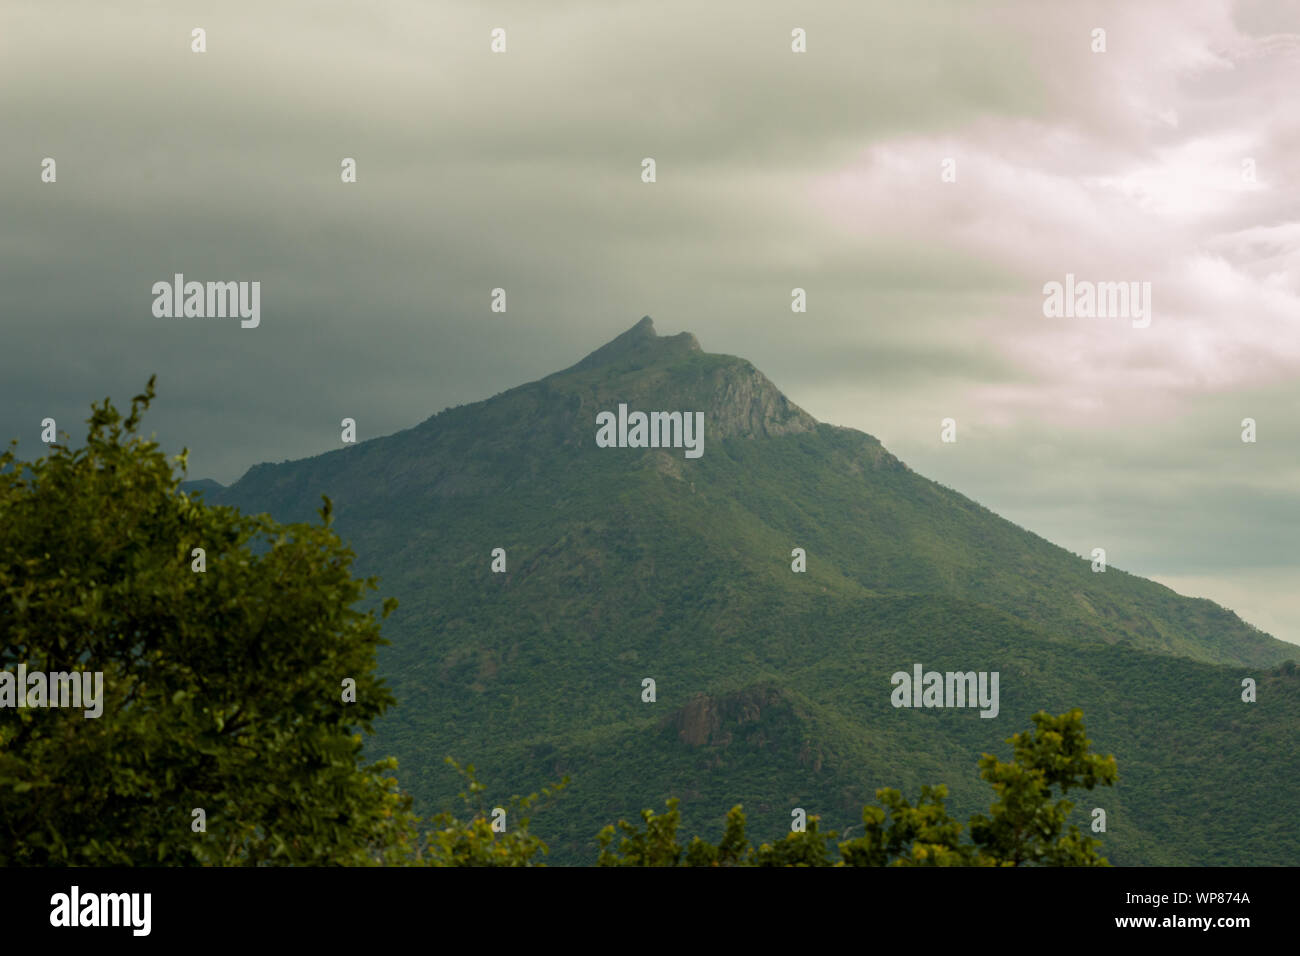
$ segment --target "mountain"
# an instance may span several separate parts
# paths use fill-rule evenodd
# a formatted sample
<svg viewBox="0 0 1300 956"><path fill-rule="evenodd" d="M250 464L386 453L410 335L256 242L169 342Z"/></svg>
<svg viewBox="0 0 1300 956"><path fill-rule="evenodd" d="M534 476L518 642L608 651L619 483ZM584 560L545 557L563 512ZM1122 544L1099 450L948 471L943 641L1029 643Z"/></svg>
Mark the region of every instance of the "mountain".
<svg viewBox="0 0 1300 956"><path fill-rule="evenodd" d="M204 492L210 496L223 490L225 486L214 480L205 478L182 481L180 484L180 490L190 493L199 492Z"/></svg>
<svg viewBox="0 0 1300 956"><path fill-rule="evenodd" d="M259 465L208 500L289 520L313 520L322 493L334 501L336 527L357 553L357 573L382 577L381 595L398 597L380 666L401 703L381 727L373 750L399 756L401 780L427 809L452 804L459 782L441 763L447 753L477 764L493 793L528 792L567 772L575 782L534 827L551 841L553 862L591 862L598 828L679 795L686 827L713 834L730 805L744 803L756 838L784 833L794 806L822 815L827 829L854 825L877 787L946 782L960 817L991 800L974 767L981 751L995 751L1037 711L1081 707L1097 749L1117 755L1121 778L1115 790L1080 798L1108 810L1107 852L1114 863L1293 863L1300 841L1287 822L1300 807L1294 789L1273 786L1293 776L1300 698L1294 647L1267 636L1223 608L1111 567L1098 574L1083 560L910 470L868 434L815 421L743 358L703 352L693 335L658 336L648 316L570 368L477 403L446 410L411 429L299 461ZM918 662L936 671L999 671L1000 714L989 720L971 709L904 709L891 706L891 675ZM597 415L626 410L703 412L703 455L674 448L597 447ZM1241 702L1243 677L1259 682L1258 703ZM791 571L793 548L806 550L807 572ZM657 700L642 702L643 679L655 680ZM505 549L506 571L490 570L496 548Z"/></svg>

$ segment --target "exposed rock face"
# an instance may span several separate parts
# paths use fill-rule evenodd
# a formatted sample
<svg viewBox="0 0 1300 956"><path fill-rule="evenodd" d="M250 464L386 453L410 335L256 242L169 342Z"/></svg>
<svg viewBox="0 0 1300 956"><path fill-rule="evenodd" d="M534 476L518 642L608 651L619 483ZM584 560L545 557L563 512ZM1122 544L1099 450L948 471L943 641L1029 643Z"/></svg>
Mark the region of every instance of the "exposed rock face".
<svg viewBox="0 0 1300 956"><path fill-rule="evenodd" d="M812 417L791 402L756 368L745 361L740 367L728 367L714 372L715 400L705 413L718 437L768 437L815 430L817 422Z"/></svg>
<svg viewBox="0 0 1300 956"><path fill-rule="evenodd" d="M721 727L721 716L715 699L703 694L698 694L684 705L673 717L673 725L683 742L692 747L704 746Z"/></svg>
<svg viewBox="0 0 1300 956"><path fill-rule="evenodd" d="M698 693L666 719L666 724L674 729L682 742L693 748L707 746L726 746L732 742L733 736L743 725L756 723L775 709L789 710L789 706L776 688L761 686L718 697Z"/></svg>
<svg viewBox="0 0 1300 956"><path fill-rule="evenodd" d="M703 352L696 338L688 332L662 338L656 334L651 318L647 317L570 368L542 380L551 389L577 395L576 421L586 425L598 411L614 409L618 403L626 403L631 411L704 411L708 438L769 437L815 430L818 422L786 398L773 383L747 361L737 357Z"/></svg>

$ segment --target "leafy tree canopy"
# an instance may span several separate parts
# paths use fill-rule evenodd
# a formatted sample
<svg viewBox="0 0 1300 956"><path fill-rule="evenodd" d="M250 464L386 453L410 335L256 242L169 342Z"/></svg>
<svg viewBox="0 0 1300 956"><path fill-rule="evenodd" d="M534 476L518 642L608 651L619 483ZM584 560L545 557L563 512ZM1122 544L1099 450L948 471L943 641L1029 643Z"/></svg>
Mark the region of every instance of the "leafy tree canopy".
<svg viewBox="0 0 1300 956"><path fill-rule="evenodd" d="M94 406L84 447L54 444L45 457L20 462L14 444L0 456L0 670L36 672L103 672L102 715L88 718L80 708L33 707L0 709L0 865L355 864L392 861L411 850L409 802L390 775L393 761L362 766L362 735L394 700L374 674L376 648L381 642L378 617L353 609L375 582L351 577L352 554L330 529L330 503L325 501L321 525L279 525L267 516L245 516L231 508L208 507L178 489L186 454L170 460L137 430L154 394L153 378L125 417L107 400ZM355 680L355 703L343 702L343 680ZM201 547L206 570L196 570Z"/></svg>
<svg viewBox="0 0 1300 956"><path fill-rule="evenodd" d="M916 804L909 803L897 789L883 788L875 792L880 805L863 808L864 835L838 843L838 860L830 848L838 833L819 831L818 817L810 817L805 831L791 833L779 842L752 847L745 835L745 817L739 804L728 812L723 836L716 847L696 836L683 851L676 834L680 819L677 800L669 800L666 814L643 810L641 827L622 821L601 831L599 866L1010 866L1022 865L1107 866L1107 861L1099 855L1100 841L1081 834L1076 826L1066 826L1073 804L1063 796L1071 789L1113 784L1118 777L1115 759L1092 754L1078 708L1060 715L1034 714L1033 729L1010 737L1014 758L1006 763L987 753L980 760L981 777L993 787L995 799L987 815L975 814L968 825L969 839L963 839L963 826L949 815L943 803L949 792L944 785L922 787ZM616 849L613 843L618 832L623 835Z"/></svg>

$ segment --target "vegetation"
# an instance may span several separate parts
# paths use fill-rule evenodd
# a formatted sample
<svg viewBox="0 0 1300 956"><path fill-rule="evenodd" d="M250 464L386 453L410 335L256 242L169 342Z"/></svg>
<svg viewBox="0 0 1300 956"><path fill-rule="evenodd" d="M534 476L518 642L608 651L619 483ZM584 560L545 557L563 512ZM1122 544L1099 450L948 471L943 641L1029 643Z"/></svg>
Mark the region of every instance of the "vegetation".
<svg viewBox="0 0 1300 956"><path fill-rule="evenodd" d="M1060 715L1035 714L1033 731L1012 736L1014 759L1006 763L987 753L980 761L981 777L993 786L996 798L987 815L975 815L968 826L970 840L962 840L962 826L946 811L947 786L923 786L914 806L896 789L884 788L875 792L880 805L863 808L864 835L838 843L838 861L829 846L840 834L819 831L819 816L808 818L806 829L787 834L782 840L753 847L745 834L746 819L739 804L728 813L722 838L715 846L695 836L683 851L675 838L680 819L677 800L668 800L668 812L657 816L650 810L642 811L643 829L620 820L617 829L623 835L616 851L613 846L617 828L608 826L599 834L601 866L1021 866L1108 866L1097 852L1102 843L1065 824L1073 804L1063 796L1068 790L1114 784L1117 774L1114 758L1090 754L1079 710Z"/></svg>
<svg viewBox="0 0 1300 956"><path fill-rule="evenodd" d="M374 673L380 626L376 614L352 609L373 582L352 578L351 555L329 527L329 502L322 511L324 525L278 525L266 517L245 517L231 508L202 506L178 491L175 468L154 443L135 433L153 394L153 380L125 418L107 401L94 407L84 448L53 445L47 457L20 463L12 446L0 458L0 670L103 672L103 712L88 718L82 708L0 709L0 865L366 864L394 861L406 855L411 800L396 788L390 760L364 764L361 737L394 699ZM355 680L355 703L342 702L343 679ZM206 572L195 571L194 548L205 549Z"/></svg>
<svg viewBox="0 0 1300 956"><path fill-rule="evenodd" d="M506 859L584 864L621 849L598 841L601 826L672 798L686 833L716 828L720 809L741 802L751 858L785 847L792 806L818 809L818 834L856 834L864 803L929 835L924 841L960 854L945 828L964 818L960 844L1009 860L997 816L967 770L1000 726L970 710L894 710L888 675L919 660L928 670L1000 670L1002 716L1082 708L1125 769L1124 782L1106 792L1108 858L1118 864L1285 864L1295 861L1297 795L1283 787L1300 718L1300 680L1293 665L1255 662L1272 644L1223 611L1122 573L1091 574L1086 564L906 470L867 436L826 426L761 439L707 437L705 458L690 463L669 452L590 449L589 405L618 395L648 408L669 379L688 401L760 388L740 360L696 354L668 367L590 367L439 416L413 430L307 461L255 468L231 490L180 493L174 463L136 432L152 387L123 419L107 402L95 408L85 448L54 447L43 460L0 459L0 669L103 669L109 692L102 718L53 709L0 710L0 864L387 863ZM443 811L463 786L430 755L468 752L489 772L470 798L512 789L513 781L573 778L541 844L524 842L533 798L507 803L508 831L484 830L481 806L453 816ZM1053 802L1058 851L1081 814ZM379 574L401 609L373 594L373 578L353 579L353 550L364 574ZM713 849L724 864L749 852L725 834ZM808 573L790 573L790 547L808 548ZM883 780L919 797L913 805L873 788ZM1242 677L1259 681L1259 704L1240 702ZM488 570L493 547L508 550L507 573ZM640 699L643 678L657 680L656 702ZM356 680L355 704L340 699L342 679ZM205 547L207 571L192 571L194 547ZM205 810L206 832L193 830L193 810Z"/></svg>
<svg viewBox="0 0 1300 956"><path fill-rule="evenodd" d="M1300 796L1283 794L1284 812L1272 813L1300 719L1300 681L1279 668L1295 652L1208 601L1190 599L1112 566L1105 572L907 469L867 434L803 421L746 361L648 343L434 417L415 428L301 461L258 466L213 500L303 521L322 492L337 502L336 527L402 606L385 623L380 669L402 704L377 724L376 753L396 755L420 812L432 812L452 801L460 783L437 762L440 755L472 753L492 790L571 775L564 814L547 829L552 863L587 863L600 851L592 835L606 823L677 796L684 827L702 833L717 825L717 808L742 802L756 844L782 839L791 806L818 806L828 829L852 826L882 780L915 794L927 781L948 781L951 807L963 820L984 806L978 783L963 772L1000 726L969 711L898 711L889 706L889 674L919 662L937 670L998 670L1004 714L1058 713L1079 706L1125 768L1124 784L1109 793L1110 859L1122 865L1281 865L1295 861L1300 839L1285 820L1300 810ZM595 412L621 403L633 408L706 409L705 454L690 462L677 450L593 448ZM1258 705L1240 702L1241 679L1260 681ZM807 573L791 573L791 548L807 549ZM507 551L507 572L491 573L491 550ZM641 702L642 680L657 681L656 703Z"/></svg>
<svg viewBox="0 0 1300 956"><path fill-rule="evenodd" d="M446 761L464 780L467 789L458 795L470 814L463 819L448 809L434 815L423 846L414 838L403 844L416 846L414 854L401 861L408 864L439 867L480 866L541 866L540 857L548 852L546 844L530 832L531 812L538 802L550 799L567 785L567 779L526 797L515 796L502 807L488 807L484 799L485 787L477 778L473 764L462 767L449 756ZM412 819L410 823L413 836L419 821Z"/></svg>

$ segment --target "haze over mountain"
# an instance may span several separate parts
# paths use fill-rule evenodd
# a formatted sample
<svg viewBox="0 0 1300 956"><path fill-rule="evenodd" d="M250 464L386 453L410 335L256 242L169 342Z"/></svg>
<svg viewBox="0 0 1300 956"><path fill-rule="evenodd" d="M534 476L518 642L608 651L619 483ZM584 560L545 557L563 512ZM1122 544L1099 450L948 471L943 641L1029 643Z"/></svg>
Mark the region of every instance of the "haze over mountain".
<svg viewBox="0 0 1300 956"><path fill-rule="evenodd" d="M291 520L313 520L322 493L332 497L338 531L358 553L357 572L381 576L380 594L399 598L381 665L401 704L381 728L374 750L399 756L401 781L428 807L449 804L459 784L441 764L446 753L475 763L498 792L528 792L564 772L575 784L538 822L558 862L591 862L598 827L676 794L687 826L712 832L729 806L744 802L757 837L780 836L797 806L840 829L855 823L876 787L946 782L961 813L987 803L974 764L1039 711L1082 707L1097 750L1116 753L1122 777L1116 791L1094 797L1108 812L1107 854L1117 863L1293 863L1295 794L1271 785L1290 772L1300 707L1293 647L1263 634L1226 609L1110 567L1105 571L913 472L868 434L815 421L743 358L703 352L691 334L659 337L648 317L571 367L478 403L447 409L413 428L299 461L255 466L229 489L207 488L206 499ZM985 720L974 710L908 710L890 706L890 675L920 662L927 670L1000 672L1000 714ZM692 460L678 448L597 448L597 413L629 410L704 412L703 456ZM1241 678L1259 681L1259 702L1241 702ZM791 571L793 548L806 549L807 573ZM642 680L656 681L657 701L642 702ZM495 548L506 550L506 572L490 570Z"/></svg>

